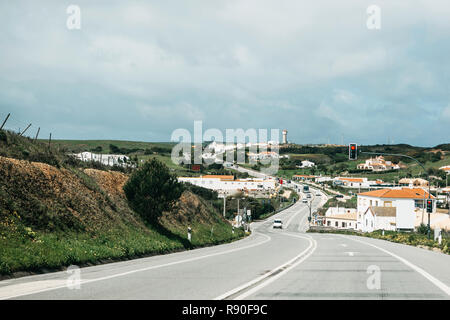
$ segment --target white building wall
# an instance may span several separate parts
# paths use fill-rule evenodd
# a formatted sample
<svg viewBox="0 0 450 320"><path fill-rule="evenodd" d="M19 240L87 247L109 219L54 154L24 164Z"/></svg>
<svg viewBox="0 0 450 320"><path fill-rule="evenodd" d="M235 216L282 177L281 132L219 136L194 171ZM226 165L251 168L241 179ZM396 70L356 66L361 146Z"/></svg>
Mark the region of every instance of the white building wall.
<svg viewBox="0 0 450 320"><path fill-rule="evenodd" d="M221 191L221 190L228 191L236 190L241 189L249 189L266 190L275 189L276 184L275 180L244 180L230 181L222 180L219 178L212 178L190 177L181 177L177 179L181 182L188 182L194 185L214 190Z"/></svg>
<svg viewBox="0 0 450 320"><path fill-rule="evenodd" d="M375 221L374 230L384 230L395 231L396 229L396 217L386 216L375 216Z"/></svg>
<svg viewBox="0 0 450 320"><path fill-rule="evenodd" d="M356 231L356 221L354 220L347 220L335 218L327 217L325 226L334 228L339 229L355 229Z"/></svg>
<svg viewBox="0 0 450 320"><path fill-rule="evenodd" d="M397 213L396 226L397 229L414 229L415 217L415 207L414 200L410 199L397 199L394 204L397 209Z"/></svg>
<svg viewBox="0 0 450 320"><path fill-rule="evenodd" d="M361 230L364 232L370 232L374 231L375 227L375 218L372 214L370 210L367 214L363 214L362 217L363 217L362 219Z"/></svg>

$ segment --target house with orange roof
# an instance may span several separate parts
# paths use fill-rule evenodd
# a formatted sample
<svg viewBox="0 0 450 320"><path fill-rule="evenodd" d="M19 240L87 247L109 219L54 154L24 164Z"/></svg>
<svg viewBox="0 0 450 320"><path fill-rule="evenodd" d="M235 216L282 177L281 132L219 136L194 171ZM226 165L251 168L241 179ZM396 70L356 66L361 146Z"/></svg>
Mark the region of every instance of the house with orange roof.
<svg viewBox="0 0 450 320"><path fill-rule="evenodd" d="M390 189L381 189L360 193L357 196L357 210L358 230L368 230L369 226L366 225L365 217L369 208L378 207L392 207L396 208L395 217L395 230L410 230L414 229L414 223L416 211L417 210L424 208L426 200L429 196L428 192L421 188L394 188ZM370 209L373 218L377 213ZM369 228L370 229L377 230L378 225ZM434 203L433 211L436 211L436 204ZM434 199L435 198L432 194L430 198Z"/></svg>
<svg viewBox="0 0 450 320"><path fill-rule="evenodd" d="M337 177L333 179L333 183L334 185L338 185L347 188L360 188L358 189L364 188L362 189L378 188L380 184L381 185L384 182L380 180L376 180L372 181L365 177L360 178L356 177Z"/></svg>
<svg viewBox="0 0 450 320"><path fill-rule="evenodd" d="M450 174L450 165L445 166L441 167L440 166L439 170L443 170L444 171L448 174Z"/></svg>
<svg viewBox="0 0 450 320"><path fill-rule="evenodd" d="M230 195L238 191L244 191L253 190L256 192L270 191L275 190L278 182L274 179L257 179L253 178L241 179L235 179L233 175L204 175L199 177L178 177L178 181L181 182L188 183L205 188L217 191L218 193L223 194Z"/></svg>
<svg viewBox="0 0 450 320"><path fill-rule="evenodd" d="M295 180L300 181L298 180L305 181L312 181L317 177L314 175L293 175L292 178L292 180Z"/></svg>

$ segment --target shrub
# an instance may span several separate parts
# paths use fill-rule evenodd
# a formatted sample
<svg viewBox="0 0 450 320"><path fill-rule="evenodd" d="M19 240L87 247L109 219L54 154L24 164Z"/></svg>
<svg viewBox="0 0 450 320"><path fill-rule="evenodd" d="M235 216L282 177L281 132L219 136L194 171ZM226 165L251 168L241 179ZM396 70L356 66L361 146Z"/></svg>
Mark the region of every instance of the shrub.
<svg viewBox="0 0 450 320"><path fill-rule="evenodd" d="M205 188L188 183L184 183L184 188L201 197L206 200L214 200L218 199L218 192L216 191Z"/></svg>
<svg viewBox="0 0 450 320"><path fill-rule="evenodd" d="M0 141L2 141L6 143L8 142L7 136L5 132L6 131L0 130Z"/></svg>
<svg viewBox="0 0 450 320"><path fill-rule="evenodd" d="M182 184L178 183L177 178L171 174L166 166L155 158L153 158L133 173L123 188L126 196L130 204L131 208L141 215L144 220L150 223L154 223L161 215L163 211L169 211L173 206L175 202L181 195L184 189Z"/></svg>
<svg viewBox="0 0 450 320"><path fill-rule="evenodd" d="M421 223L419 227L418 226L417 231L420 235L421 234L427 235L428 228L427 225L426 225L422 223Z"/></svg>

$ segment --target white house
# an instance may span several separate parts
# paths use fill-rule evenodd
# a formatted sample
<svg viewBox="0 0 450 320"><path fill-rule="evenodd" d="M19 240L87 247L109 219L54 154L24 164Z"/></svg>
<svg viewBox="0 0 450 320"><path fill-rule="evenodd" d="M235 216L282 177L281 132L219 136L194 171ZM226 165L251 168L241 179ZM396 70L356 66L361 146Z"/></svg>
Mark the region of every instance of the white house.
<svg viewBox="0 0 450 320"><path fill-rule="evenodd" d="M323 221L323 225L329 227L340 229L352 229L356 230L357 226L357 213L356 209L352 208L346 208L330 207L326 212Z"/></svg>
<svg viewBox="0 0 450 320"><path fill-rule="evenodd" d="M297 167L302 168L310 168L315 166L315 163L307 160L303 160L302 162L301 160L301 166L297 166Z"/></svg>
<svg viewBox="0 0 450 320"><path fill-rule="evenodd" d="M80 160L85 162L90 161L99 162L104 165L112 166L116 165L117 166L130 167L135 166L130 162L130 158L128 156L115 154L99 154L88 152L82 152L77 154L73 154L74 157Z"/></svg>
<svg viewBox="0 0 450 320"><path fill-rule="evenodd" d="M390 170L397 170L401 167L397 164L395 164L390 161L386 161L383 156L376 156L378 157L368 159L363 163L357 165L357 168L361 170L381 171Z"/></svg>
<svg viewBox="0 0 450 320"><path fill-rule="evenodd" d="M280 157L278 153L277 152L269 151L264 151L266 152L255 153L249 152L248 155L249 159L254 160L260 160L271 159L275 159Z"/></svg>
<svg viewBox="0 0 450 320"><path fill-rule="evenodd" d="M372 232L375 230L388 230L395 231L396 227L397 207L369 207L364 214L361 223L361 231L366 232Z"/></svg>
<svg viewBox="0 0 450 320"><path fill-rule="evenodd" d="M404 178L399 180L399 184L402 186L415 187L428 187L429 183L427 180L420 178Z"/></svg>
<svg viewBox="0 0 450 320"><path fill-rule="evenodd" d="M237 191L269 191L275 190L277 184L276 180L272 179L255 179L251 178L243 179L234 179L234 176L230 175L206 175L198 177L179 177L178 180L180 182L186 182L202 187L209 189L215 190L222 194L227 194L229 195L234 193Z"/></svg>
<svg viewBox="0 0 450 320"><path fill-rule="evenodd" d="M448 165L446 166L440 167L439 169L444 171L448 174L450 174L450 165Z"/></svg>
<svg viewBox="0 0 450 320"><path fill-rule="evenodd" d="M364 216L370 207L396 207L395 230L410 230L414 229L415 209L424 207L426 198L428 198L428 192L420 188L394 188L392 189L381 189L358 194L357 200L358 230L363 230L364 226ZM434 204L434 211L436 207L436 204ZM374 215L373 210L370 214ZM435 198L431 194L431 198Z"/></svg>
<svg viewBox="0 0 450 320"><path fill-rule="evenodd" d="M380 188L379 186L383 185L383 181L381 180L369 180L365 177L361 178L360 178L337 177L333 179L333 183L334 185L338 185L347 188L360 188L367 189L376 188Z"/></svg>

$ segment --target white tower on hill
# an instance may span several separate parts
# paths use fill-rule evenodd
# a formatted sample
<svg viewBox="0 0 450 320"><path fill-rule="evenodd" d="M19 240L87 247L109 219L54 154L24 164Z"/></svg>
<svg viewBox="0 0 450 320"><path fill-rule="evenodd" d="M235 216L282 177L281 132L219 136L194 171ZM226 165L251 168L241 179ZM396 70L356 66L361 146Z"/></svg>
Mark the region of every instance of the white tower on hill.
<svg viewBox="0 0 450 320"><path fill-rule="evenodd" d="M283 137L282 138L282 142L283 144L287 144L287 134L288 132L285 128L282 132Z"/></svg>

